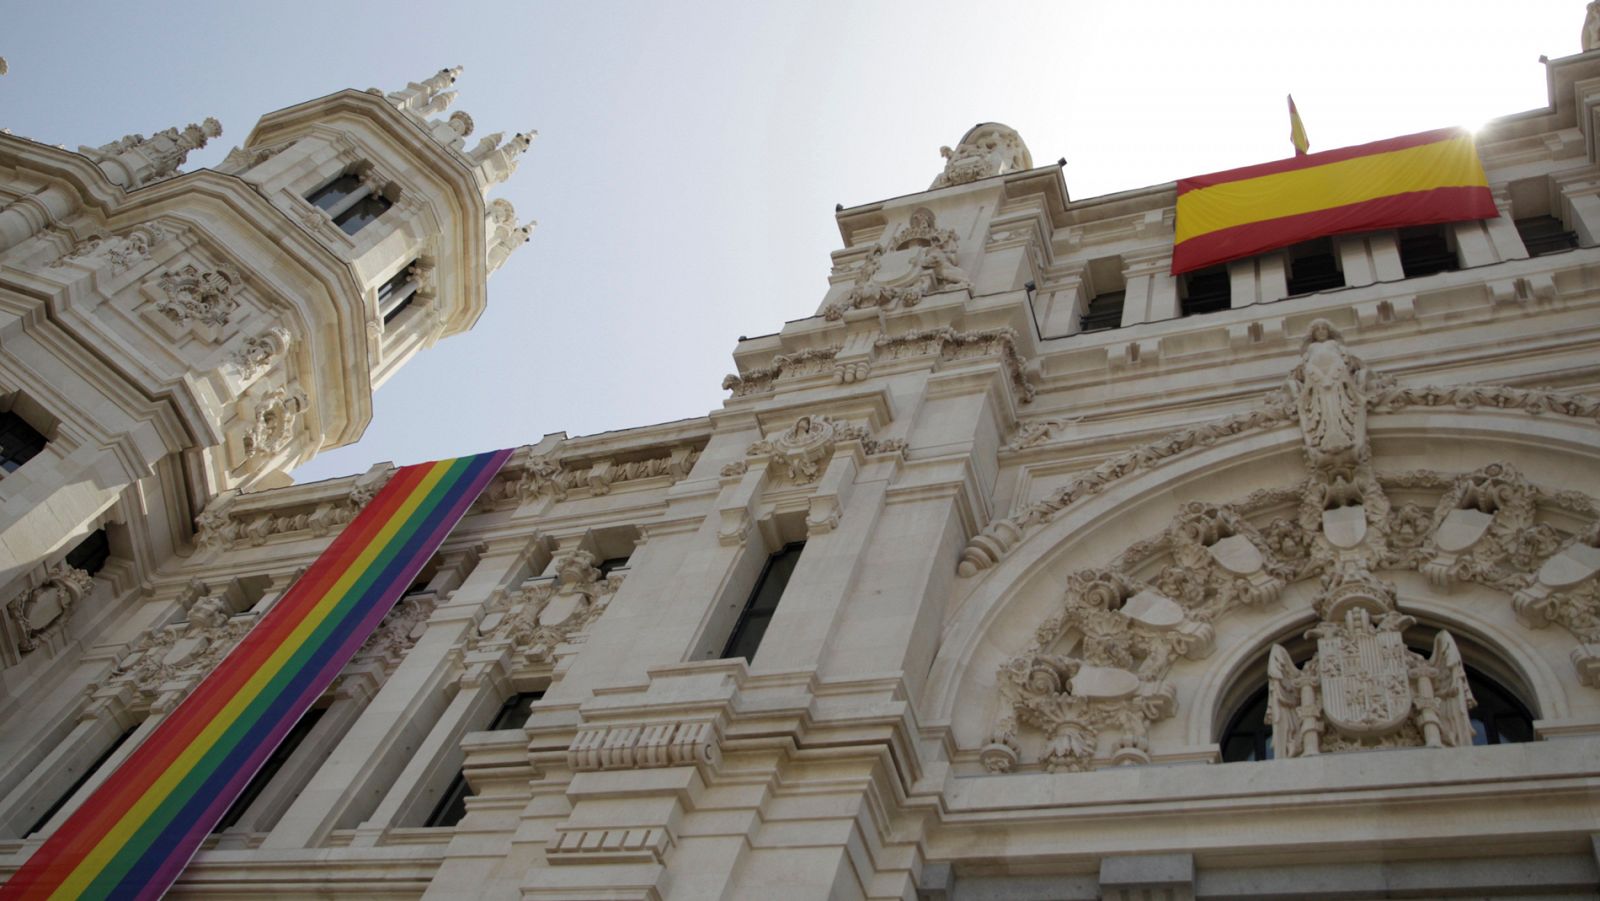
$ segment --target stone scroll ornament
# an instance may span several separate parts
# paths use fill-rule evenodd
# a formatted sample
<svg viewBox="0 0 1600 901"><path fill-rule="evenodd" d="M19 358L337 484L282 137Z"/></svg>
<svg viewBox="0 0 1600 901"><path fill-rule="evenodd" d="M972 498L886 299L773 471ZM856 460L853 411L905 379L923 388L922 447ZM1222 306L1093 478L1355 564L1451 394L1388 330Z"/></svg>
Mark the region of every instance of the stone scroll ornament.
<svg viewBox="0 0 1600 901"><path fill-rule="evenodd" d="M172 711L0 889L0 899L87 898L158 898L171 886L205 838L293 726L356 653L512 452L504 450L401 468L370 503L202 682ZM202 621L216 612L199 607Z"/></svg>

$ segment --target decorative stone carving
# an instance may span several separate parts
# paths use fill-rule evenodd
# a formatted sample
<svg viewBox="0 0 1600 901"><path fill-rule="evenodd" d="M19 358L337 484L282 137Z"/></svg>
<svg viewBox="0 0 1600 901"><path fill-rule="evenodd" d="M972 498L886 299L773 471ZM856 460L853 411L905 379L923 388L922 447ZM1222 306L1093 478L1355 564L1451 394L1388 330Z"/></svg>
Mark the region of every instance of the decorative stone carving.
<svg viewBox="0 0 1600 901"><path fill-rule="evenodd" d="M568 748L567 759L569 767L575 771L587 771L693 765L714 765L720 758L720 737L715 723L708 721L588 726L580 728Z"/></svg>
<svg viewBox="0 0 1600 901"><path fill-rule="evenodd" d="M275 389L266 395L255 407L253 426L243 435L243 447L247 458L258 460L269 458L286 448L293 440L299 417L307 409L308 401L303 392Z"/></svg>
<svg viewBox="0 0 1600 901"><path fill-rule="evenodd" d="M515 592L498 597L488 605L486 614L468 641L469 649L500 641L507 643L530 665L544 665L551 662L559 645L571 642L602 614L612 595L621 585L626 574L616 573L602 580L592 553L577 549L558 561L556 579L531 579Z"/></svg>
<svg viewBox="0 0 1600 901"><path fill-rule="evenodd" d="M385 676L391 673L426 630L426 623L437 605L439 598L433 592L408 593L399 599L363 644L351 661L352 666L377 666Z"/></svg>
<svg viewBox="0 0 1600 901"><path fill-rule="evenodd" d="M1583 535L1571 537L1537 567L1536 571L1514 595L1514 609L1520 621L1533 628L1541 628L1553 622L1567 629L1581 642L1590 645L1600 644L1600 550L1600 524L1596 524ZM1587 665L1575 657L1581 673ZM1591 675L1585 684L1595 684Z"/></svg>
<svg viewBox="0 0 1600 901"><path fill-rule="evenodd" d="M1581 48L1584 53L1600 48L1600 2L1589 2L1586 7L1586 14L1581 34Z"/></svg>
<svg viewBox="0 0 1600 901"><path fill-rule="evenodd" d="M156 301L156 309L177 323L184 324L192 320L205 324L219 326L227 324L230 314L240 305L234 295L241 283L241 277L237 271L225 265L212 270L202 270L192 263L174 271L163 272L157 283L163 295Z"/></svg>
<svg viewBox="0 0 1600 901"><path fill-rule="evenodd" d="M1311 324L1302 343L1302 361L1292 371L1285 384L1298 412L1307 454L1314 467L1367 462L1371 457L1366 435L1366 394L1367 370L1362 362L1344 349L1340 332L1328 320L1318 319Z"/></svg>
<svg viewBox="0 0 1600 901"><path fill-rule="evenodd" d="M486 262L490 273L503 265L513 251L527 242L537 225L536 221L518 226L514 208L510 201L500 198L491 202L487 217ZM521 148L527 148L525 142Z"/></svg>
<svg viewBox="0 0 1600 901"><path fill-rule="evenodd" d="M947 146L940 148L940 154L946 160L943 172L933 181L929 190L970 183L982 178L1033 168L1031 155L1017 131L998 123L982 123L967 133L954 149Z"/></svg>
<svg viewBox="0 0 1600 901"><path fill-rule="evenodd" d="M253 148L234 147L216 168L220 172L231 174L240 174L258 166L294 145L296 141L287 141L275 145Z"/></svg>
<svg viewBox="0 0 1600 901"><path fill-rule="evenodd" d="M235 511L238 495L236 491L225 491L214 497L196 518L196 541L202 548L224 550L244 546L258 546L274 536L285 536L304 531L320 537L351 521L376 495L397 470L381 469L361 475L345 497L311 504L251 512Z"/></svg>
<svg viewBox="0 0 1600 901"><path fill-rule="evenodd" d="M60 562L46 570L43 581L11 600L6 609L16 628L18 652L24 654L34 651L48 636L61 632L70 620L77 604L93 590L93 578L89 573Z"/></svg>
<svg viewBox="0 0 1600 901"><path fill-rule="evenodd" d="M723 390L731 390L736 397L774 391L776 381L781 378L797 378L832 371L834 358L842 348L839 344L827 347L805 349L789 354L775 354L771 365L750 370L742 376L733 374L726 376L722 384ZM836 373L835 381L843 381Z"/></svg>
<svg viewBox="0 0 1600 901"><path fill-rule="evenodd" d="M171 177L186 160L190 151L204 147L209 139L218 137L223 133L219 122L213 118L207 118L200 124L189 124L182 129L168 128L147 138L139 134L132 134L96 148L80 147L79 152L96 162L112 181L129 190Z"/></svg>
<svg viewBox="0 0 1600 901"><path fill-rule="evenodd" d="M205 594L210 590L202 583L195 586L202 594L190 604L186 621L147 630L131 644L106 682L106 688L131 687L152 707L165 706L162 702L163 695L179 695L191 688L224 657L255 623L257 617L250 615L234 617L223 597Z"/></svg>
<svg viewBox="0 0 1600 901"><path fill-rule="evenodd" d="M1406 648L1402 633L1416 622L1395 610L1393 588L1362 569L1335 569L1324 579L1324 590L1316 605L1322 621L1306 633L1317 640L1317 653L1300 669L1282 646L1275 645L1270 653L1268 722L1274 725L1276 755L1283 757L1312 756L1321 753L1375 748L1471 745L1473 732L1467 710L1474 704L1454 638L1446 631L1437 632L1430 660Z"/></svg>
<svg viewBox="0 0 1600 901"><path fill-rule="evenodd" d="M260 335L249 337L236 350L229 354L228 361L242 382L249 383L267 371L276 359L281 358L291 345L292 336L288 329L282 326L274 326Z"/></svg>
<svg viewBox="0 0 1600 901"><path fill-rule="evenodd" d="M1070 576L1061 608L1037 628L1033 644L998 670L1003 710L979 759L990 772L1007 772L1019 762L1018 726L1028 726L1046 733L1046 749L1040 761L1050 772L1086 770L1105 750L1114 764L1148 762L1147 726L1176 712L1175 690L1163 680L1177 656L1202 657L1210 653L1214 634L1205 616L1120 573L1109 570L1083 570ZM1114 734L1108 747L1102 748L1101 736Z"/></svg>
<svg viewBox="0 0 1600 901"><path fill-rule="evenodd" d="M823 311L824 318L831 320L841 319L846 311L874 307L885 309L915 306L927 295L950 290L970 289L972 282L956 262L958 240L953 230L937 227L933 213L926 208L918 208L911 213L909 222L896 233L888 250L881 245L874 246L868 253L857 272L856 281L843 300L829 305Z"/></svg>
<svg viewBox="0 0 1600 901"><path fill-rule="evenodd" d="M1040 500L1027 505L1012 516L994 520L970 540L962 555L958 570L961 576L971 576L996 564L1029 532L1053 520L1059 513L1080 500L1099 493L1112 483L1130 474L1145 470L1164 460L1198 447L1208 447L1223 438L1280 424L1292 418L1294 414L1281 392L1273 392L1250 411L1182 430L1108 459Z"/></svg>
<svg viewBox="0 0 1600 901"><path fill-rule="evenodd" d="M1026 360L1017 349L1016 331L1008 327L962 332L948 326L877 337L874 342L874 350L886 359L902 359L936 354L941 361L956 361L994 356L1001 358L1020 403L1030 403L1036 392L1026 376Z"/></svg>
<svg viewBox="0 0 1600 901"><path fill-rule="evenodd" d="M1005 449L1009 451L1016 451L1038 446L1045 443L1070 426L1080 422L1080 418L1047 418L1020 422Z"/></svg>
<svg viewBox="0 0 1600 901"><path fill-rule="evenodd" d="M1458 478L1435 510L1430 537L1424 549L1420 571L1438 586L1447 586L1452 578L1496 584L1506 579L1505 564L1524 570L1535 558L1554 551L1557 537L1534 530L1534 489L1510 463L1494 463ZM1530 542L1548 545L1529 547Z"/></svg>
<svg viewBox="0 0 1600 901"><path fill-rule="evenodd" d="M611 458L583 461L564 461L542 456L532 457L520 468L503 471L484 493L485 500L491 506L508 503L517 503L543 496L565 501L572 491L586 488L592 497L607 494L616 486L640 480L667 477L675 482L687 477L702 453L698 448L680 446L665 453L639 459L620 461Z"/></svg>
<svg viewBox="0 0 1600 901"><path fill-rule="evenodd" d="M102 260L109 262L111 275L115 276L127 271L139 263L151 259L151 248L169 235L167 230L157 223L148 223L129 230L125 235L91 237L78 244L72 251L48 264L47 268L62 268L69 263L96 265Z"/></svg>
<svg viewBox="0 0 1600 901"><path fill-rule="evenodd" d="M823 415L803 415L791 427L776 437L752 443L747 450L747 456L769 456L768 472L778 479L803 485L813 483L820 477L838 442L852 440L860 442L863 450L868 455L903 451L907 443L900 439L881 440L873 438L865 427L852 425Z"/></svg>

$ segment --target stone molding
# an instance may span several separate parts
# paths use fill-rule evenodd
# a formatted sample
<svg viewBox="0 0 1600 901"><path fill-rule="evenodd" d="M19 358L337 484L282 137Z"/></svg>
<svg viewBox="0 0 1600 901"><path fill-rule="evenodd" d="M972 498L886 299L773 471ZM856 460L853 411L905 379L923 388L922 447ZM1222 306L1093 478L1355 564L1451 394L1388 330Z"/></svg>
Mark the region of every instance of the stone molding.
<svg viewBox="0 0 1600 901"><path fill-rule="evenodd" d="M376 467L353 480L348 491L338 496L281 507L255 508L237 491L226 491L215 496L195 519L197 543L203 548L221 550L259 546L275 536L296 536L302 532L314 537L326 536L355 517L375 496L396 470L392 467Z"/></svg>

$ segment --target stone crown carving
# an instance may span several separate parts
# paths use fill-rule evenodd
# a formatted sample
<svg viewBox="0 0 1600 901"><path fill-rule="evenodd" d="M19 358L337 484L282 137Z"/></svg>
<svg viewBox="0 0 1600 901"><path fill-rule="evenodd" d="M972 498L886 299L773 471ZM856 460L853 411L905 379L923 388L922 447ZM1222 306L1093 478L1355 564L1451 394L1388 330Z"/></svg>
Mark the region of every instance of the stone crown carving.
<svg viewBox="0 0 1600 901"><path fill-rule="evenodd" d="M954 149L947 146L939 149L946 162L943 170L930 186L930 190L969 183L987 177L1033 168L1032 157L1017 131L998 123L982 123L968 132Z"/></svg>
<svg viewBox="0 0 1600 901"><path fill-rule="evenodd" d="M185 324L194 321L208 325L221 326L227 323L231 314L240 304L234 295L242 282L238 271L224 265L210 270L203 270L192 264L161 274L157 282L162 295L156 302L155 308L178 324Z"/></svg>
<svg viewBox="0 0 1600 901"><path fill-rule="evenodd" d="M872 246L858 269L855 283L842 300L828 305L823 310L824 319L841 320L847 311L868 308L892 309L913 307L928 295L956 289L970 289L971 281L957 263L958 240L953 230L938 227L933 213L926 208L918 208L911 212L909 222L897 232L887 249L881 244Z"/></svg>
<svg viewBox="0 0 1600 901"><path fill-rule="evenodd" d="M867 428L836 420L824 415L803 415L789 428L775 437L752 443L747 450L747 456L765 456L769 458L768 469L776 478L798 484L808 484L816 481L821 475L837 444L842 441L858 441L867 455L903 451L907 443L902 439L875 440Z"/></svg>
<svg viewBox="0 0 1600 901"><path fill-rule="evenodd" d="M92 591L94 582L89 573L60 562L46 570L44 578L38 585L19 594L7 604L6 611L16 628L18 652L25 654L36 649L50 636L64 630L80 601Z"/></svg>

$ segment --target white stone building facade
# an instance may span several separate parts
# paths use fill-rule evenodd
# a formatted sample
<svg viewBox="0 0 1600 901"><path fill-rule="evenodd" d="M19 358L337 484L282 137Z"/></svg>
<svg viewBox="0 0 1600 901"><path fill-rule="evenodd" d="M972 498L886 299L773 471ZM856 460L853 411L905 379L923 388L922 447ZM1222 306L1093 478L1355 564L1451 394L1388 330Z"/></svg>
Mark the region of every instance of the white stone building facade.
<svg viewBox="0 0 1600 901"><path fill-rule="evenodd" d="M926 192L838 211L842 241L816 314L737 345L727 402L704 417L579 438L556 433L521 449L178 881L173 896L577 899L1595 897L1600 873L1600 50L1549 62L1550 107L1497 119L1477 134L1499 219L1335 237L1173 278L1174 185L1073 202L1059 166L1037 166L1014 130L985 122L963 136ZM464 145L471 117L443 114L455 71L395 93L344 92L267 116L219 169L174 175L185 150L218 131L213 123L72 153L0 135L0 403L25 458L0 478L5 614L0 676L0 876L14 870L258 618L384 482L387 463L347 478L289 487L279 472L361 432L374 386L425 345L472 326L491 272L529 233L488 190L507 176L532 136Z"/></svg>

